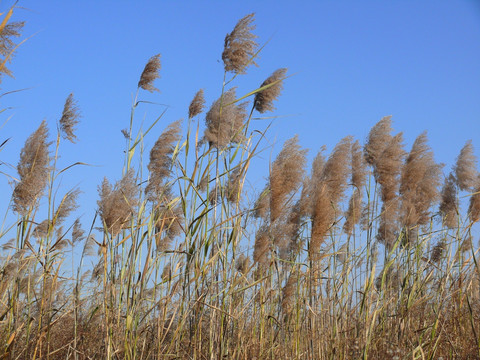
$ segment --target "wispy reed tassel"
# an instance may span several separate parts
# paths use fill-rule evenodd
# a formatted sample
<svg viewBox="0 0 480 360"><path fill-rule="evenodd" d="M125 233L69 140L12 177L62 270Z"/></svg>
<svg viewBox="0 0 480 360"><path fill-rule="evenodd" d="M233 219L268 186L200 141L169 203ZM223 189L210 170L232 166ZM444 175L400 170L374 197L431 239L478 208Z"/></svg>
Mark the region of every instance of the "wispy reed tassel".
<svg viewBox="0 0 480 360"><path fill-rule="evenodd" d="M62 116L59 122L60 124L60 129L64 138L75 144L77 137L74 132L75 131L75 127L79 122L80 115L76 100L73 97L73 92L67 98L64 107L63 111Z"/></svg>
<svg viewBox="0 0 480 360"><path fill-rule="evenodd" d="M225 66L225 71L240 74L244 74L248 65L253 64L255 65L253 58L258 45L255 41L256 36L250 32L256 28L252 24L254 20L254 14L252 13L239 20L232 32L226 35L225 40L224 50L222 54L222 58Z"/></svg>
<svg viewBox="0 0 480 360"><path fill-rule="evenodd" d="M20 177L20 181L15 187L13 194L13 210L24 216L31 207L35 205L36 201L42 194L48 180L49 162L49 151L48 147L52 143L47 141L48 133L46 122L43 120L39 127L27 140L20 154L20 160L17 166L17 170Z"/></svg>
<svg viewBox="0 0 480 360"><path fill-rule="evenodd" d="M138 87L150 92L159 91L153 84L156 79L160 77L159 72L161 68L160 58L161 54L157 54L149 59L141 75L140 79L138 83Z"/></svg>

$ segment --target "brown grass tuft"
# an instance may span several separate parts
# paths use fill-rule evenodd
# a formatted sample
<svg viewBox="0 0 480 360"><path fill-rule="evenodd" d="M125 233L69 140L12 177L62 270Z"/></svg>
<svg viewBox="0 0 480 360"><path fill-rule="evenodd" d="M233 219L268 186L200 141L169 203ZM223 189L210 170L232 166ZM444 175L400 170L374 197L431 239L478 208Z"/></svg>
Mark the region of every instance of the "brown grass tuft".
<svg viewBox="0 0 480 360"><path fill-rule="evenodd" d="M454 169L457 181L457 184L460 190L471 191L475 185L477 176L476 165L477 160L474 154L473 144L470 139L464 146L461 150L456 162Z"/></svg>
<svg viewBox="0 0 480 360"><path fill-rule="evenodd" d="M62 133L64 138L68 139L70 142L75 143L77 138L75 134L74 135L75 126L79 123L78 119L80 118L79 110L77 105L77 101L73 97L73 92L67 98L64 107L63 111L62 116L59 122L60 124L60 129Z"/></svg>
<svg viewBox="0 0 480 360"><path fill-rule="evenodd" d="M382 153L376 160L376 167L374 167L374 173L377 181L381 188L382 201L387 202L395 198L396 198L399 187L399 178L402 168L403 159L405 154L403 147L403 134L399 133L392 138L391 139Z"/></svg>
<svg viewBox="0 0 480 360"><path fill-rule="evenodd" d="M255 202L253 212L254 217L257 218L261 218L265 220L267 219L268 211L269 213L270 195L270 190L268 186L264 188L264 189L259 195Z"/></svg>
<svg viewBox="0 0 480 360"><path fill-rule="evenodd" d="M439 263L444 253L446 247L446 243L445 239L441 239L433 248L431 254L430 261L433 263Z"/></svg>
<svg viewBox="0 0 480 360"><path fill-rule="evenodd" d="M123 228L128 227L128 223L135 211L138 201L138 190L135 182L133 169L131 170L118 182L117 182L113 188L105 177L99 191L100 200L98 201L99 213L107 231L113 236L116 236Z"/></svg>
<svg viewBox="0 0 480 360"><path fill-rule="evenodd" d="M297 290L298 282L298 276L296 272L292 272L289 276L287 281L285 285L282 290L282 302L281 304L284 314L290 314L295 306L295 298Z"/></svg>
<svg viewBox="0 0 480 360"><path fill-rule="evenodd" d="M250 259L246 256L244 254L240 254L236 260L235 265L236 270L242 274L246 275L248 272L250 264Z"/></svg>
<svg viewBox="0 0 480 360"><path fill-rule="evenodd" d="M240 198L242 190L242 185L243 179L241 168L237 167L229 173L228 182L226 188L226 200L232 203L236 203L240 201Z"/></svg>
<svg viewBox="0 0 480 360"><path fill-rule="evenodd" d="M232 32L226 35L225 39L224 50L222 54L222 58L225 66L225 71L229 72L233 72L237 74L244 74L248 65L255 64L253 58L258 45L255 41L256 36L250 32L256 28L252 23L254 20L254 14L252 13L239 20Z"/></svg>
<svg viewBox="0 0 480 360"><path fill-rule="evenodd" d="M204 94L204 90L200 89L195 95L189 106L189 119L191 119L202 112L204 109L205 103Z"/></svg>
<svg viewBox="0 0 480 360"><path fill-rule="evenodd" d="M159 72L161 68L160 58L161 54L157 54L150 58L146 65L141 75L140 79L138 83L138 87L150 92L159 91L153 84L156 79L160 77Z"/></svg>
<svg viewBox="0 0 480 360"><path fill-rule="evenodd" d="M206 141L212 146L218 148L222 148L231 143L240 143L244 140L244 136L242 132L246 115L246 109L245 111L246 102L238 105L233 103L236 99L236 89L232 88L223 94L223 96L215 101L208 112L207 112L205 120L207 128L204 133L204 141Z"/></svg>
<svg viewBox="0 0 480 360"><path fill-rule="evenodd" d="M43 120L39 127L27 140L21 152L19 164L17 166L17 170L20 177L20 181L15 187L13 194L13 210L22 215L26 214L30 208L34 206L37 200L42 194L48 180L49 162L49 150L48 148L51 143L47 141L48 133L46 122Z"/></svg>
<svg viewBox="0 0 480 360"><path fill-rule="evenodd" d="M403 225L407 227L426 224L430 219L430 208L439 197L440 176L442 165L435 164L433 153L427 143L427 138L426 133L422 133L415 141L403 167L401 177L400 193L402 200L401 210Z"/></svg>
<svg viewBox="0 0 480 360"><path fill-rule="evenodd" d="M309 254L311 258L317 253L328 231L338 214L338 206L344 195L348 180L352 138L348 135L337 144L322 169L321 175L319 176L317 167L321 167L321 157L317 160L320 164L315 164L312 173L312 189L313 193L312 198L312 232L309 250Z"/></svg>
<svg viewBox="0 0 480 360"><path fill-rule="evenodd" d="M378 159L381 155L385 149L391 139L391 135L392 129L391 125L392 121L391 120L392 116L385 116L372 128L368 136L366 146L365 144L364 151L365 159L367 163L375 167Z"/></svg>
<svg viewBox="0 0 480 360"><path fill-rule="evenodd" d="M261 84L260 88L270 85L270 87L260 91L255 94L254 105L255 109L259 112L262 113L275 110L273 103L279 97L281 92L283 88L283 81L285 77L287 70L286 68L282 68L277 70L270 76Z"/></svg>
<svg viewBox="0 0 480 360"><path fill-rule="evenodd" d="M352 173L351 180L354 190L349 202L349 206L345 216L345 221L343 230L350 235L352 234L354 226L360 222L362 213L362 190L365 185L367 172L366 163L362 151L361 146L357 139L352 145L351 151L352 161Z"/></svg>
<svg viewBox="0 0 480 360"><path fill-rule="evenodd" d="M149 201L159 201L164 193L168 192L168 187L166 183L171 174L172 162L172 156L174 152L176 143L181 139L181 120L177 120L169 125L158 138L150 153L150 161L148 165L148 169L150 172L149 182L145 189L145 193Z"/></svg>
<svg viewBox="0 0 480 360"><path fill-rule="evenodd" d="M175 237L179 236L183 231L183 223L184 217L181 203L168 198L161 204L160 204L156 210L156 216L155 227L156 233L155 238L157 249L157 251L163 251L168 250Z"/></svg>
<svg viewBox="0 0 480 360"><path fill-rule="evenodd" d="M455 228L458 224L458 209L456 189L456 178L451 172L448 177L446 177L441 193L441 201L439 210L442 217L442 221L444 225L449 228Z"/></svg>
<svg viewBox="0 0 480 360"><path fill-rule="evenodd" d="M270 248L270 241L268 228L264 225L259 229L258 229L255 236L255 240L253 258L254 263L259 264L262 266L268 265Z"/></svg>
<svg viewBox="0 0 480 360"><path fill-rule="evenodd" d="M469 204L468 215L471 222L474 223L480 220L480 175L478 175L476 180L476 184L474 189L474 193L471 195Z"/></svg>
<svg viewBox="0 0 480 360"><path fill-rule="evenodd" d="M12 53L16 45L12 38L19 37L20 35L20 31L23 27L25 23L23 22L13 22L6 24L0 32L0 53L4 58L0 63L4 63L3 62L6 57L7 61L5 62L10 62L12 58ZM1 75L5 74L12 77L12 73L4 64L0 69L0 83L1 81Z"/></svg>
<svg viewBox="0 0 480 360"><path fill-rule="evenodd" d="M74 223L72 231L72 243L74 244L83 240L84 238L85 240L85 233L81 226L80 219L77 218Z"/></svg>
<svg viewBox="0 0 480 360"><path fill-rule="evenodd" d="M286 209L286 203L288 195L297 189L300 185L302 181L306 159L307 150L301 150L298 140L298 135L286 141L281 151L272 165L270 175L270 221L273 223Z"/></svg>

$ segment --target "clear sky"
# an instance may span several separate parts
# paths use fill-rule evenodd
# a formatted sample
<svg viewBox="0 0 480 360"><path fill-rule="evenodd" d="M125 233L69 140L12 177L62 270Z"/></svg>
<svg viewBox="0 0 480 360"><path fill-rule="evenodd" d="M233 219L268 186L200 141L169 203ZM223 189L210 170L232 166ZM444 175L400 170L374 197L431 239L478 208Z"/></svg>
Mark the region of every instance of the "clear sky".
<svg viewBox="0 0 480 360"><path fill-rule="evenodd" d="M79 213L91 216L97 200L97 187L106 175L112 182L119 179L122 172L124 140L120 130L128 126L131 100L144 65L153 54L161 53L161 78L154 83L162 92L152 94L142 91L141 98L170 106L162 124L145 140L146 152L150 149L159 134L168 123L187 116L188 106L196 90L204 88L208 107L220 95L223 72L221 56L225 36L242 16L255 11L258 41L262 44L269 40L258 61L259 68L252 68L237 82L239 95L258 87L276 68L287 67L294 76L286 80L275 114L279 116L269 133L271 141L277 141L272 156L278 152L286 139L297 133L311 160L323 144L330 150L344 136L351 135L363 142L370 128L385 115L393 115L395 131L403 131L408 150L417 135L426 130L437 161L445 163L446 174L465 142L472 138L476 154L480 157L480 2L472 0L444 1L237 1L42 1L20 0L13 20L26 20L23 36L31 38L19 48L10 68L16 79L2 78L1 93L24 88L29 90L0 97L0 106L12 108L1 115L1 124L11 115L11 120L0 130L0 141L11 138L0 154L1 160L16 165L25 140L46 118L53 138L66 96L73 91L83 116L77 130L78 143L73 145L64 141L60 150L63 166L80 160L97 166L72 169L62 180L66 189L78 185L83 191ZM148 105L138 109L136 121L148 124L163 110L162 106ZM3 215L11 190L5 177L0 177L0 210ZM5 11L14 2L1 1L0 10ZM2 165L0 170L15 175L15 170ZM268 175L265 166L254 171L265 171L260 176Z"/></svg>

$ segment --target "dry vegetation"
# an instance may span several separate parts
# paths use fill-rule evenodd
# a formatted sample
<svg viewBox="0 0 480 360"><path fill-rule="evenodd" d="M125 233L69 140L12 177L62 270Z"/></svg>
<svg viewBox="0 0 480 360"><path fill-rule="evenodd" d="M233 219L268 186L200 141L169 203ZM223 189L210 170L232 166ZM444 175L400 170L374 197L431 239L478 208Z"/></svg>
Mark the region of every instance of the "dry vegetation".
<svg viewBox="0 0 480 360"><path fill-rule="evenodd" d="M152 56L140 77L129 128L123 132L128 142L121 179L113 185L106 178L99 187L98 215L86 231L78 220L70 220L76 209L77 188L59 198L57 158L63 138L75 142L75 126L81 126L77 105L72 95L67 98L56 136L52 142L45 122L27 139L18 163L19 182L14 183L11 208L18 220L0 233L0 359L441 359L471 359L480 357L480 301L478 247L472 238L474 225L480 218L480 183L471 141L463 147L452 171L444 177L441 166L435 162L425 134L419 135L410 151L404 149L402 133L393 134L391 117L382 118L372 129L364 145L350 137L344 137L328 156L321 149L308 172L306 154L295 137L287 141L271 166L268 182L263 190L250 191L244 186L250 165L261 150L265 133L251 129L250 119L257 112L271 111L282 89L287 69L277 70L248 96L238 97L233 86L236 76L244 76L258 53L252 14L244 17L226 37L223 55L226 79L219 98L206 110L203 90L197 92L188 110L187 122L175 121L162 132L150 153L147 175L133 165L143 139L157 122L142 134L133 134L132 127L142 90L155 91L153 81L159 77L160 55ZM0 27L0 54L10 58L21 24L9 23L10 11ZM71 270L71 254L80 259L78 266ZM193 119L205 119L205 127L197 126Z"/></svg>

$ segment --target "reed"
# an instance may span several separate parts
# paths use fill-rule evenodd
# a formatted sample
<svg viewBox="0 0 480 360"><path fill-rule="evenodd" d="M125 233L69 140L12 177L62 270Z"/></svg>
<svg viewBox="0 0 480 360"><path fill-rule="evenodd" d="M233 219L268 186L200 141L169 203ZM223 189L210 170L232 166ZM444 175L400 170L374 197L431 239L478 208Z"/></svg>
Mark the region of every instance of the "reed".
<svg viewBox="0 0 480 360"><path fill-rule="evenodd" d="M164 111L143 131L135 132L136 112L145 91L153 92L161 71L160 54L150 58L140 76L131 109L129 126L123 132L126 137L125 162L115 183L105 178L98 188L98 205L92 218L77 218L79 189L63 189L58 175L68 176L70 167L59 169L57 161L64 140L76 142L76 128L81 126L80 107L70 94L67 99L53 140L46 120L26 140L17 165L18 176L8 210L17 220L0 231L0 359L164 359L168 358L263 359L401 359L478 358L480 354L480 276L478 245L474 241L480 217L480 182L471 141L462 149L450 174L442 178L442 165L436 163L425 132L418 136L409 152L404 151L402 133L392 134L392 116L383 117L371 130L364 144L350 136L343 138L329 153L322 147L308 170L307 153L296 136L287 140L270 166L267 183L261 190L248 188L249 168L265 148L269 130L255 129L254 114L273 111L286 79L286 69L279 69L247 94L239 97L234 82L250 65L259 63L253 13L241 19L226 37L223 50L224 81L215 101L205 111L205 91L199 89L186 112L186 121L178 120L157 131L168 112ZM0 27L0 54L9 58L21 25L9 22L10 11ZM145 163L143 138L159 134Z"/></svg>

